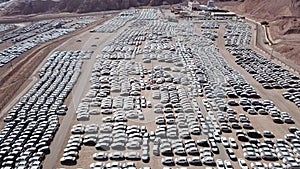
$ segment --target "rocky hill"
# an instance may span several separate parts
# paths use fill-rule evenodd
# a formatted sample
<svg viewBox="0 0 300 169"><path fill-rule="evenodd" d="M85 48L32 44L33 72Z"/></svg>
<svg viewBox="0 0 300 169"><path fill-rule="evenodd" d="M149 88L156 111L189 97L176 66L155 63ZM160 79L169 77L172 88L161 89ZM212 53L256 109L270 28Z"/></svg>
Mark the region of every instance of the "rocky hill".
<svg viewBox="0 0 300 169"><path fill-rule="evenodd" d="M23 15L41 13L68 12L84 13L91 12L110 10L127 9L131 7L146 6L156 6L164 4L175 4L189 1L191 0L12 0L3 7L2 11L4 15ZM300 16L300 0L235 0L216 0L220 6L227 5L226 8L238 12L236 13L247 14L255 16L259 19L272 19L277 17L286 16ZM197 0L202 4L206 4L207 0ZM231 4L226 2L236 2Z"/></svg>
<svg viewBox="0 0 300 169"><path fill-rule="evenodd" d="M223 6L224 8L235 12L241 15L247 16L253 19L260 21L265 21L269 22L271 27L278 27L276 32L281 34L279 35L294 34L300 34L300 0L271 0L273 1L265 0L246 0L242 3L231 5Z"/></svg>
<svg viewBox="0 0 300 169"><path fill-rule="evenodd" d="M221 7L235 12L239 14L247 17L261 22L265 21L268 23L268 27L274 45L272 46L276 51L280 53L287 58L300 65L300 10L300 0L245 0L241 3L223 3L217 4Z"/></svg>
<svg viewBox="0 0 300 169"><path fill-rule="evenodd" d="M252 15L259 19L265 19L270 20L282 17L283 16L300 16L300 0L271 0L273 1L267 0L245 0L245 1L239 4L240 5L233 6L233 8L228 8L235 11L239 13Z"/></svg>
<svg viewBox="0 0 300 169"><path fill-rule="evenodd" d="M181 3L183 0L13 0L5 6L3 11L3 15L23 15L41 13L67 12L85 13L90 12L103 11L110 10L127 9L131 7L146 6L156 6L164 4L172 4Z"/></svg>

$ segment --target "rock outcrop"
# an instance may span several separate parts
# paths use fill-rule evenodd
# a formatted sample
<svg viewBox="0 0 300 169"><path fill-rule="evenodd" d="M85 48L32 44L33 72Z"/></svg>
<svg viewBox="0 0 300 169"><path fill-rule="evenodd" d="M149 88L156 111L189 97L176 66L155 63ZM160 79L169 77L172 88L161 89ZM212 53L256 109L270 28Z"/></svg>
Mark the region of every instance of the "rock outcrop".
<svg viewBox="0 0 300 169"><path fill-rule="evenodd" d="M146 6L156 6L164 4L174 4L181 3L183 0L165 0L167 1L159 0L30 0L20 1L14 0L16 1L12 1L5 6L3 13L5 15L23 15L34 14L45 13L68 12L85 13L92 12L112 10L127 9L131 7Z"/></svg>

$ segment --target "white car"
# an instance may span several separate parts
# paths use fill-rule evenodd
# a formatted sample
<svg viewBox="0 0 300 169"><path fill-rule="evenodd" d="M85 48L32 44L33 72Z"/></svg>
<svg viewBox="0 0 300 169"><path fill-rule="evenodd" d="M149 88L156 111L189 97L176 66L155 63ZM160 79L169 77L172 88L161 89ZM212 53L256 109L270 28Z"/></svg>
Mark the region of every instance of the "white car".
<svg viewBox="0 0 300 169"><path fill-rule="evenodd" d="M242 169L248 169L248 167L244 159L240 158L238 158L238 163L241 168Z"/></svg>
<svg viewBox="0 0 300 169"><path fill-rule="evenodd" d="M203 164L208 165L215 165L216 164L213 158L214 157L208 156L204 157L203 159L201 159Z"/></svg>
<svg viewBox="0 0 300 169"><path fill-rule="evenodd" d="M188 158L188 161L190 165L196 165L196 166L200 164L201 164L200 158L198 157L190 157L192 158Z"/></svg>
<svg viewBox="0 0 300 169"><path fill-rule="evenodd" d="M186 157L179 157L175 159L175 163L178 165L180 165L184 166L188 165L188 162Z"/></svg>
<svg viewBox="0 0 300 169"><path fill-rule="evenodd" d="M172 157L165 157L161 159L161 163L164 165L173 165L174 163L174 161Z"/></svg>
<svg viewBox="0 0 300 169"><path fill-rule="evenodd" d="M221 141L224 147L228 148L229 147L230 147L229 143L226 137L221 137Z"/></svg>
<svg viewBox="0 0 300 169"><path fill-rule="evenodd" d="M268 168L268 165L264 163L260 162L252 162L251 164L251 168Z"/></svg>
<svg viewBox="0 0 300 169"><path fill-rule="evenodd" d="M233 167L230 161L231 160L224 160L224 165L226 169L233 169Z"/></svg>
<svg viewBox="0 0 300 169"><path fill-rule="evenodd" d="M235 149L239 148L238 147L238 146L234 138L230 137L228 138L230 146Z"/></svg>
<svg viewBox="0 0 300 169"><path fill-rule="evenodd" d="M217 159L216 162L217 168L220 169L225 169L223 161L221 159Z"/></svg>

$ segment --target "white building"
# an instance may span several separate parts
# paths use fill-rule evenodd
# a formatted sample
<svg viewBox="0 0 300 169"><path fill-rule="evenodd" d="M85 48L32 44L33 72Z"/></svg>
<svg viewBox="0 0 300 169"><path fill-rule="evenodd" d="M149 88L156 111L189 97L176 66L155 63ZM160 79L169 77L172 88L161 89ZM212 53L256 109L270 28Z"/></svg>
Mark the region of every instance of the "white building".
<svg viewBox="0 0 300 169"><path fill-rule="evenodd" d="M198 10L203 11L209 10L207 9L209 8L205 5L200 5L198 9Z"/></svg>
<svg viewBox="0 0 300 169"><path fill-rule="evenodd" d="M215 8L214 1L215 0L209 0L207 3L207 7L210 8Z"/></svg>
<svg viewBox="0 0 300 169"><path fill-rule="evenodd" d="M188 3L188 7L190 11L194 10L198 10L200 6L200 3L196 1L191 1L193 2L189 1Z"/></svg>

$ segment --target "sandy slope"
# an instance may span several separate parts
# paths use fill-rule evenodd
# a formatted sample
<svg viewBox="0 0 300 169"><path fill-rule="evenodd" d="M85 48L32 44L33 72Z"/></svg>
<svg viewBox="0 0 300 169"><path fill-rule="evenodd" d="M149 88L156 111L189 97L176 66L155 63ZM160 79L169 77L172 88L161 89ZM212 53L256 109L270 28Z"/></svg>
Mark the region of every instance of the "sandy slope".
<svg viewBox="0 0 300 169"><path fill-rule="evenodd" d="M218 3L219 6L242 15L258 21L265 21L269 22L269 30L271 39L273 43L273 47L276 51L281 53L285 57L293 61L300 66L300 4L300 0L274 0L270 1L266 0L246 0L242 3Z"/></svg>

